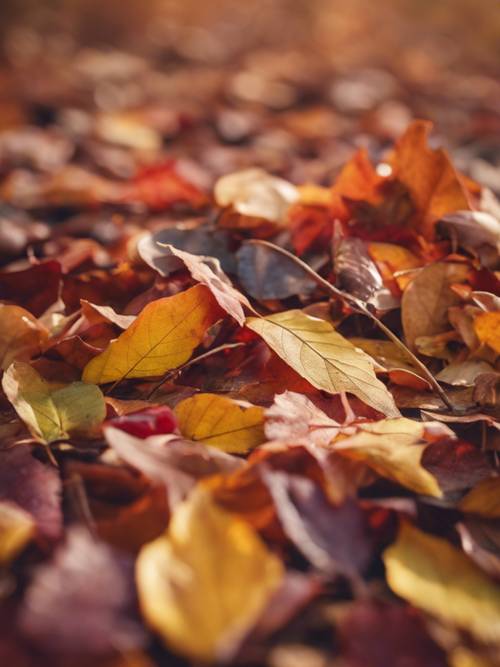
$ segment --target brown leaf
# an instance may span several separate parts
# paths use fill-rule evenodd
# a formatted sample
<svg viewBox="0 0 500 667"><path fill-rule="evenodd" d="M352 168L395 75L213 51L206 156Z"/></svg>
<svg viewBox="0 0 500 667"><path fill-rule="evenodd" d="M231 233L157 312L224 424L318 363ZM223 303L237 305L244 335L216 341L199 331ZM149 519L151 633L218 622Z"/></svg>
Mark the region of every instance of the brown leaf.
<svg viewBox="0 0 500 667"><path fill-rule="evenodd" d="M402 300L402 318L405 337L408 346L414 350L417 346L419 337L430 336L444 332L449 328L447 313L448 308L459 303L460 299L450 288L451 283L465 281L469 268L463 264L434 263L426 267L419 272L404 292Z"/></svg>

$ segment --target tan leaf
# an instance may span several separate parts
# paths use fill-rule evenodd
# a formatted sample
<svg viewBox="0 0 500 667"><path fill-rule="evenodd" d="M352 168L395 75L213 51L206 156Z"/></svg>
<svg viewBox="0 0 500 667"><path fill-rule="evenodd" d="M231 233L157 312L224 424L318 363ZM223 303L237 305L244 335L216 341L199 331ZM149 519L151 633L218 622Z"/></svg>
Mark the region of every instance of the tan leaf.
<svg viewBox="0 0 500 667"><path fill-rule="evenodd" d="M241 215L265 219L274 222L282 221L290 205L299 200L299 192L294 185L283 179L271 175L259 168L250 168L220 177L214 187L214 193L217 204L223 207L231 206Z"/></svg>
<svg viewBox="0 0 500 667"><path fill-rule="evenodd" d="M198 285L173 296L159 299L147 305L133 324L116 339L112 341L106 349L87 364L83 373L83 381L100 384L132 378L157 377L169 370L178 367L189 359L193 351L200 343L207 328L220 318L221 311L210 291L204 285Z"/></svg>
<svg viewBox="0 0 500 667"><path fill-rule="evenodd" d="M5 394L29 429L33 436L46 443L78 435L92 435L105 417L106 409L102 393L97 386L80 382L65 385L46 382L29 364L22 362L14 362L4 374L2 384Z"/></svg>
<svg viewBox="0 0 500 667"><path fill-rule="evenodd" d="M48 340L48 332L30 312L16 305L0 304L0 368L6 370L14 360L28 360L41 352L43 345Z"/></svg>
<svg viewBox="0 0 500 667"><path fill-rule="evenodd" d="M403 523L396 542L385 551L384 558L387 580L392 590L412 604L445 621L473 634L479 639L486 642L498 642L500 638L500 586L487 577L467 556L446 541L422 532L408 523Z"/></svg>
<svg viewBox="0 0 500 667"><path fill-rule="evenodd" d="M442 493L436 480L421 464L421 458L425 447L423 443L426 424L405 418L382 420L378 422L360 425L358 434L335 444L335 451L352 459L366 463L382 476L393 480L417 493L441 498Z"/></svg>
<svg viewBox="0 0 500 667"><path fill-rule="evenodd" d="M440 262L428 266L422 269L404 292L402 300L402 321L406 342L410 348L415 349L417 338L441 333L450 328L447 314L448 308L459 303L461 299L449 288L452 283L465 281L469 268L462 264L448 264Z"/></svg>
<svg viewBox="0 0 500 667"><path fill-rule="evenodd" d="M244 453L265 441L264 430L264 409L242 401L237 401L217 394L201 393L186 399L177 404L175 411L181 432L186 438L213 446L229 453Z"/></svg>
<svg viewBox="0 0 500 667"><path fill-rule="evenodd" d="M330 323L307 315L299 310L290 310L263 318L247 318L246 325L261 336L266 342L286 363L318 389L331 393L350 392L369 405L388 416L400 416L391 395L383 383L376 378L370 358L356 348L346 339L334 330Z"/></svg>
<svg viewBox="0 0 500 667"><path fill-rule="evenodd" d="M168 533L143 547L137 560L136 574L140 605L146 620L170 647L194 660L210 662L229 656L238 643L259 618L271 596L283 582L284 570L281 561L269 552L249 524L219 508L207 491L196 488L186 501L178 506L171 520Z"/></svg>

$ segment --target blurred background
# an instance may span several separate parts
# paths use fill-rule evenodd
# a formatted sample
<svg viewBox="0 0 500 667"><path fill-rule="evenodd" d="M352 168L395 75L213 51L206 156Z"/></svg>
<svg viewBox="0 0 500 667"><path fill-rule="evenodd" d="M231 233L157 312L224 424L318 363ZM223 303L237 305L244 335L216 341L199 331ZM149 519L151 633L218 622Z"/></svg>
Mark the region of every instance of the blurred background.
<svg viewBox="0 0 500 667"><path fill-rule="evenodd" d="M118 153L123 148L142 151L139 162L157 160L159 153L192 161L192 176L208 183L219 174L250 164L260 164L295 181L327 182L356 146L364 144L375 157L402 132L413 117L433 119L440 139L453 151L459 167L495 190L500 189L500 3L496 0L258 0L247 2L219 0L1 0L0 131L24 126L55 127L77 144L76 158L105 174L120 177L131 171L130 156Z"/></svg>

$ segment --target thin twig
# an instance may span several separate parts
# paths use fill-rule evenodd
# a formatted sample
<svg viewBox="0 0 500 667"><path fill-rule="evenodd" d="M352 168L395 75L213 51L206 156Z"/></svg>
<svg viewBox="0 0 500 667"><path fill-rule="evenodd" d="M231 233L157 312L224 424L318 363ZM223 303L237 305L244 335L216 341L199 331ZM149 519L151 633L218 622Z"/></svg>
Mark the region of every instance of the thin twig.
<svg viewBox="0 0 500 667"><path fill-rule="evenodd" d="M287 258L298 266L329 294L340 299L351 307L354 311L367 317L400 349L419 369L447 407L452 411L455 411L453 405L447 394L436 379L423 363L377 316L373 314L362 301L332 285L303 261L285 249L270 242L263 240L252 239L247 242L256 245L261 245L267 247L271 250L279 253Z"/></svg>
<svg viewBox="0 0 500 667"><path fill-rule="evenodd" d="M145 400L151 400L152 397L163 384L191 366L212 356L224 350L237 348L243 346L245 343L227 343L229 344L224 344L210 350L198 356L193 358L178 368L170 370L164 375L160 381L151 391L147 396Z"/></svg>

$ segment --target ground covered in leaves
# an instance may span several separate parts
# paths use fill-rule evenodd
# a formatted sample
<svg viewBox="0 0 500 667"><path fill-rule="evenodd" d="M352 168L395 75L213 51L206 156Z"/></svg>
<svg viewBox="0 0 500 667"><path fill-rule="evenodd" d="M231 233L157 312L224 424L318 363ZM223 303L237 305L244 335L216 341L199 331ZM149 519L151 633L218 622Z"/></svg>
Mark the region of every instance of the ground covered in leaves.
<svg viewBox="0 0 500 667"><path fill-rule="evenodd" d="M181 62L171 70L126 53L81 50L71 58L46 60L33 81L32 66L19 59L2 74L5 93L0 102L0 362L2 373L0 436L0 663L8 667L142 667L218 663L296 667L493 667L500 664L500 487L499 464L500 245L499 86L489 77L452 80L410 63L397 76L384 69L337 73L306 53L256 51L237 64L202 66ZM420 115L440 119L438 135Z"/></svg>

